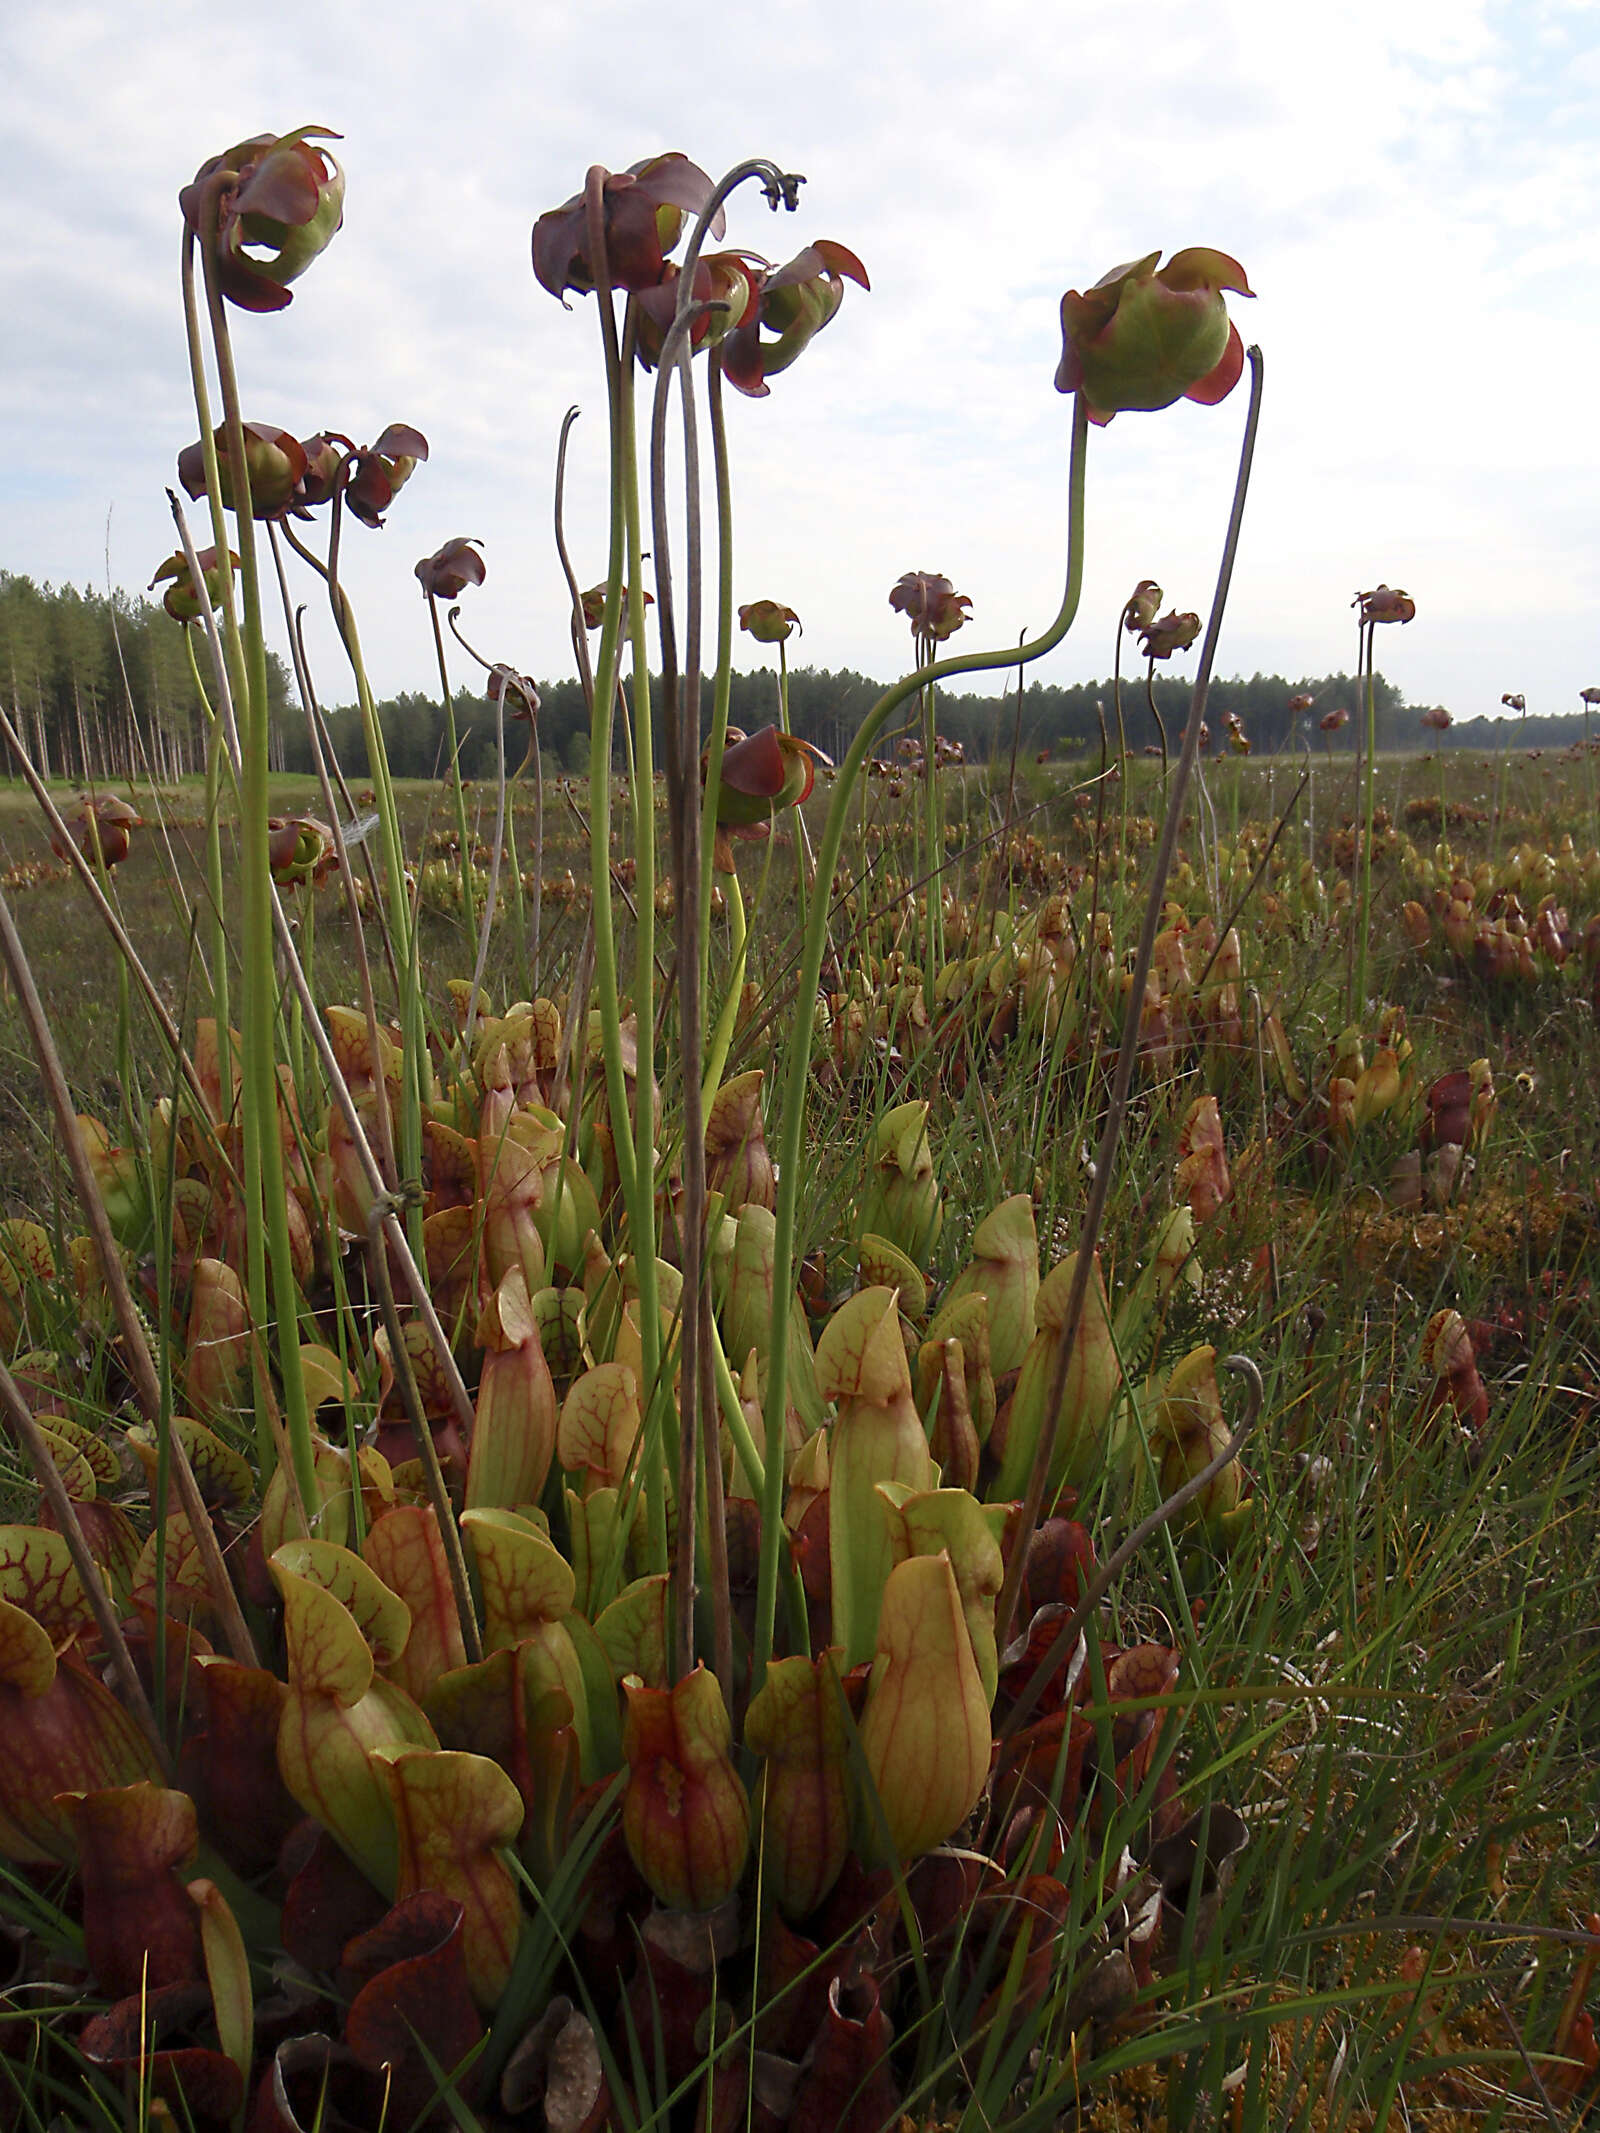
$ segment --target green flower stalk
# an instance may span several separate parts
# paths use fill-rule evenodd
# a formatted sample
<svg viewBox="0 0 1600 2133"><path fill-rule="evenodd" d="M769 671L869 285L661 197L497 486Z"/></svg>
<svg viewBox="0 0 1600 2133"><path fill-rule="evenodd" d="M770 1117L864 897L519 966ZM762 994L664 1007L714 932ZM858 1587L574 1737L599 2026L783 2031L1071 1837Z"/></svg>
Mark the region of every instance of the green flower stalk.
<svg viewBox="0 0 1600 2133"><path fill-rule="evenodd" d="M802 628L799 617L792 609L768 598L743 605L738 610L739 626L760 643L777 645L779 665L779 729L784 736L791 735L786 644L791 635ZM795 819L796 890L799 924L803 931L807 913L809 844L803 813L797 808Z"/></svg>
<svg viewBox="0 0 1600 2133"><path fill-rule="evenodd" d="M1371 906L1371 868L1375 810L1376 710L1373 660L1375 628L1380 624L1410 622L1416 614L1415 602L1405 593L1383 584L1368 592L1358 592L1352 604L1358 609L1358 678L1363 686L1364 732L1360 890L1356 920L1349 993L1346 1002L1347 1019L1358 1022L1365 1014Z"/></svg>
<svg viewBox="0 0 1600 2133"><path fill-rule="evenodd" d="M476 925L472 859L460 765L460 748L438 608L439 599L454 600L470 585L482 585L486 567L474 541L458 537L415 565L415 572L428 607L437 658L446 719L450 766L450 789L456 821L463 917L469 938Z"/></svg>
<svg viewBox="0 0 1600 2133"><path fill-rule="evenodd" d="M248 1290L252 1322L263 1331L268 1321L269 1269L289 1444L303 1499L316 1499L310 1420L300 1364L299 1299L293 1269L278 1121L271 889L268 849L268 685L260 583L252 520L247 446L224 304L234 231L258 242L240 216L249 212L255 164L234 170L225 157L207 168L185 192L184 289L192 374L218 561L230 553L223 518L222 480L207 398L193 271L194 250L200 250L210 328L225 416L244 607L243 636L226 593L222 603L237 705L242 709L241 859L242 863L243 1215L248 1257ZM255 1345L258 1429L266 1468L272 1464L273 1443L267 1420L273 1393L266 1375L265 1346ZM316 255L301 248L290 261L295 275Z"/></svg>
<svg viewBox="0 0 1600 2133"><path fill-rule="evenodd" d="M773 1275L774 1311L786 1314L795 1278L795 1242L801 1197L805 1185L804 1124L816 1003L825 948L828 906L856 785L885 726L899 708L928 683L951 675L1033 662L1061 643L1075 619L1082 589L1088 407L1080 397L1074 413L1068 492L1068 557L1061 605L1046 631L1019 647L949 657L922 667L888 689L862 723L840 767L817 853L817 894L813 900L803 948L794 1028L788 1049L778 1154L779 1179ZM758 1672L771 1653L776 1608L778 1549L764 1549L758 1580L753 1670ZM773 1340L765 1404L767 1443L780 1443L787 1398L787 1344ZM782 1462L769 1460L762 1516L764 1534L776 1534L781 1522L783 1491Z"/></svg>
<svg viewBox="0 0 1600 2133"><path fill-rule="evenodd" d="M642 562L630 336L625 363L611 295L615 286L633 287L653 246L658 278L664 242L669 249L680 232L684 201L701 204L711 184L681 157L666 157L622 175L592 167L583 194L541 219L534 232L534 269L541 283L559 297L566 288L595 290L607 378L610 425L610 551L595 670L590 743L590 825L595 967L606 1088L619 1177L640 1284L640 1325L649 1418L644 1456L652 1570L667 1568L659 1310L657 1306L654 1186L654 1059L647 1033L653 1030L654 942L653 752L650 739L644 601L624 599L624 585L639 585ZM638 944L636 1012L643 1045L631 1144L611 883L611 776L614 716L625 620L629 628L638 682L631 786L636 837ZM614 237L622 243L615 274L608 246Z"/></svg>
<svg viewBox="0 0 1600 2133"><path fill-rule="evenodd" d="M918 871L925 877L927 916L925 936L926 981L931 993L943 961L943 885L944 847L942 798L938 781L934 684L930 679L921 690L924 859ZM949 578L925 572L907 572L889 593L890 607L906 615L911 626L917 664L925 668L932 659L935 645L944 642L969 619L970 597L956 593Z"/></svg>

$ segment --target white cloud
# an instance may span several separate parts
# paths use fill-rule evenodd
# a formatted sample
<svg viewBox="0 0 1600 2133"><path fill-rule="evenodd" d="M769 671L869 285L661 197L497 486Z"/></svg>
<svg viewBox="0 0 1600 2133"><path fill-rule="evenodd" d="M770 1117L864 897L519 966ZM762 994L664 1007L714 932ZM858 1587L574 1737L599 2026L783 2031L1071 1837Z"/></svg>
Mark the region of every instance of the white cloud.
<svg viewBox="0 0 1600 2133"><path fill-rule="evenodd" d="M378 687L429 686L432 652L409 566L450 533L482 535L491 573L469 616L488 650L545 673L565 667L566 622L548 527L555 430L568 403L586 407L574 446L570 535L586 579L604 565L602 392L591 301L565 315L531 282L527 237L535 215L577 189L585 167L677 145L714 170L761 145L810 176L799 216L778 224L742 201L730 237L782 255L815 233L850 242L874 279L762 405L733 404L741 598L772 593L801 609L808 658L887 674L906 652L886 591L906 567L947 570L976 603L973 630L999 643L1046 618L1059 594L1068 405L1053 392L1059 292L1157 244L1217 243L1239 256L1261 296L1237 315L1269 355L1263 446L1221 663L1298 674L1350 661L1349 595L1381 576L1414 592L1420 618L1382 645L1386 668L1419 699L1492 710L1503 687L1564 709L1600 670L1592 500L1600 456L1588 403L1599 338L1592 163L1600 74L1600 12L1561 0L1355 0L1291 11L1262 0L1151 1L1136 11L997 0L980 12L931 0L913 16L853 0L789 0L737 20L709 7L462 5L285 0L269 26L190 5L68 5L13 16L0 42L0 177L12 208L0 258L0 348L7 379L0 489L0 568L97 579L108 502L117 576L137 586L172 543L162 490L193 425L177 299L177 188L208 152L259 129L321 118L346 134L348 224L282 317L237 325L248 406L301 431L415 421L435 449L379 536L352 529L346 565ZM1184 606L1210 595L1243 397L1221 408L1122 419L1092 441L1090 559L1080 626L1048 671L1101 673L1126 587L1153 573ZM313 639L324 694L349 693L321 622Z"/></svg>

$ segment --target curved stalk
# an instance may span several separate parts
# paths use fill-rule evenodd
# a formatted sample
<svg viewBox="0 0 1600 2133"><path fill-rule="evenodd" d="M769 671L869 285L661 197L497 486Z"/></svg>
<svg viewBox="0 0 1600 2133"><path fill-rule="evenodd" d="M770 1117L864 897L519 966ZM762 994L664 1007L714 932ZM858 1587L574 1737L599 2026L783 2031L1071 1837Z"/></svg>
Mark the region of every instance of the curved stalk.
<svg viewBox="0 0 1600 2133"><path fill-rule="evenodd" d="M1029 1544L1037 1527L1062 1422L1065 1388L1112 1178L1140 1036L1145 989L1161 920L1165 887L1175 853L1188 783L1198 753L1199 735L1239 539L1260 412L1264 365L1258 347L1249 349L1251 391L1233 499L1214 598L1194 684L1186 731L1167 805L1130 986L1113 1083L1077 1251L1075 1269L1045 1404L1046 1413L996 1611L996 1635L1002 1650L1009 1639Z"/></svg>
<svg viewBox="0 0 1600 2133"><path fill-rule="evenodd" d="M667 781L672 832L682 1125L683 1202L678 1227L683 1282L679 1366L677 1505L677 1558L674 1568L675 1676L691 1672L695 1658L694 1609L697 1542L713 1567L714 1652L725 1698L732 1698L730 1609L721 1498L720 1458L710 1455L715 1442L705 1349L710 1302L704 1286L706 1179L701 1079L702 1007L699 953L700 821L698 785L702 566L699 458L689 337L692 321L692 278L680 282L676 315L664 340L653 399L650 441L650 478ZM683 423L687 585L684 671L680 699L666 473L666 418L673 379L678 383ZM707 1525L699 1521L703 1477Z"/></svg>
<svg viewBox="0 0 1600 2133"><path fill-rule="evenodd" d="M1347 1003L1347 1020L1358 1025L1365 1016L1371 900L1371 866L1375 795L1375 690L1373 667L1375 625L1364 620L1358 626L1358 682L1363 688L1364 765L1361 816L1360 891L1356 920L1351 995Z"/></svg>
<svg viewBox="0 0 1600 2133"><path fill-rule="evenodd" d="M206 723L205 808L205 874L209 904L208 927L211 943L211 987L213 1014L220 1032L230 1027L228 954L221 847L220 795L222 763L225 759L221 723L210 703L195 656L192 624L183 624L184 643L191 674ZM219 1066L226 1059L227 1045L218 1049ZM231 1080L231 1060L224 1067Z"/></svg>
<svg viewBox="0 0 1600 2133"><path fill-rule="evenodd" d="M345 833L345 818L335 803L300 623L304 610L293 610L276 526L269 530L295 672L306 720L308 740L337 857L371 1054L375 1063L381 1056L379 1028L363 921ZM395 1146L387 1080L381 1073L373 1074L373 1098L387 1190L393 1190L397 1178Z"/></svg>
<svg viewBox="0 0 1600 2133"><path fill-rule="evenodd" d="M862 723L840 767L818 849L816 888L804 944L794 1030L790 1039L780 1132L773 1282L773 1315L765 1428L768 1445L783 1445L787 1397L787 1332L794 1280L794 1241L802 1185L804 1124L818 986L825 946L827 912L854 785L882 729L895 712L929 682L951 675L1030 663L1052 650L1068 634L1081 597L1084 557L1084 502L1088 415L1080 395L1074 406L1068 493L1068 560L1062 600L1054 620L1041 635L1020 647L948 656L907 676L884 693ZM762 1542L751 1678L759 1678L772 1649L779 1557L782 1550L782 1460L769 1460L762 1514Z"/></svg>
<svg viewBox="0 0 1600 2133"><path fill-rule="evenodd" d="M353 607L338 578L338 559L343 517L343 488L350 464L347 458L333 496L325 577L335 623L355 680L365 743L378 809L394 956L398 1016L402 1032L400 1145L397 1154L401 1182L420 1179L422 1167L421 1080L428 1056L415 916L408 891L397 803L376 705L369 682ZM421 1201L407 1200L406 1225L414 1253L423 1255Z"/></svg>
<svg viewBox="0 0 1600 2133"><path fill-rule="evenodd" d="M269 1277L290 1450L301 1494L308 1502L316 1500L310 1417L301 1368L298 1294L293 1269L280 1135L268 833L269 705L265 639L243 420L224 302L218 282L214 238L218 193L213 179L203 214L208 237L200 246L208 315L228 438L244 609L241 827L243 952L241 1009L245 1225L250 1316L258 1330L267 1324ZM257 1387L258 1431L264 1451L272 1446L261 1424L272 1397L261 1345L252 1348ZM207 453L208 489L212 486L214 523L221 510L214 448ZM224 601L231 630L237 633L231 600ZM226 539L218 541L219 563L225 565Z"/></svg>
<svg viewBox="0 0 1600 2133"><path fill-rule="evenodd" d="M468 938L472 935L476 922L471 849L468 833L465 800L460 771L460 749L442 631L440 625L436 598L431 589L424 587L424 595L428 608L440 679L446 723L450 768L450 785L457 827L459 871L464 921Z"/></svg>

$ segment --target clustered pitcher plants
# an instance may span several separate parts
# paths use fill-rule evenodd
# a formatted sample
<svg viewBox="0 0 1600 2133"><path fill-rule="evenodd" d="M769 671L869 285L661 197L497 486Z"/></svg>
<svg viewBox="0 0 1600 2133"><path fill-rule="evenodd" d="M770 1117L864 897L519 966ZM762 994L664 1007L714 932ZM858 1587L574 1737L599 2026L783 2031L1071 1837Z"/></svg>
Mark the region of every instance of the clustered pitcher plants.
<svg viewBox="0 0 1600 2133"><path fill-rule="evenodd" d="M232 314L281 311L339 229L345 182L325 128L305 127L215 156L182 193L182 279L199 435L178 470L210 522L162 567L211 715L209 905L197 922L212 1011L167 1035L172 1086L111 1139L62 1112L89 1228L72 1261L84 1309L116 1343L120 1432L87 1427L49 1316L57 1246L42 1227L11 1224L0 1291L4 1400L43 1489L38 1523L0 1528L0 1854L106 2004L69 2042L90 2065L195 2121L272 2128L472 2123L878 2126L953 2082L992 2097L1069 2078L1074 2035L1126 2011L1171 1957L1244 1830L1220 1802L1187 1827L1173 1796L1175 1647L1111 1641L1099 1605L1130 1554L1166 1527L1223 1562L1252 1515L1238 1449L1260 1394L1251 1367L1231 1426L1210 1346L1155 1368L1162 1318L1223 1195L1215 1102L1197 1104L1140 1277L1113 1309L1096 1253L1233 552L1260 394L1259 357L1222 575L1169 796L1077 1249L1042 1254L1026 1192L993 1208L953 1260L929 1103L886 1104L845 1236L812 1236L806 1206L819 992L840 916L842 838L877 740L910 704L925 716L928 996L941 958L933 692L946 677L1040 659L1072 626L1083 578L1088 430L1125 413L1225 398L1247 365L1224 295L1251 293L1236 261L1204 248L1146 257L1063 299L1059 390L1071 397L1065 584L1055 619L1019 650L946 651L969 603L927 572L897 586L918 663L864 718L835 773L812 866L796 836L802 930L779 1087L726 1067L745 998L747 933L735 849L797 824L818 763L787 727L729 728L735 542L723 388L771 399L868 273L846 244L815 237L784 264L720 244L741 187L796 212L801 180L757 159L715 183L681 153L603 170L533 225L538 284L598 327L608 411L610 542L605 582L585 595L562 550L589 709L590 935L566 992L494 1002L476 972L430 991L396 801L339 556L351 522L377 527L429 449L404 423L364 445L258 422L234 361ZM324 754L324 820L268 816L267 557L293 624L286 569L309 569L330 601L360 702L372 793L365 819ZM333 866L373 952L354 1005L320 998L284 901ZM484 578L478 544L458 537L417 566L450 701L438 608ZM1145 584L1123 618L1153 662L1200 631ZM452 792L468 931L496 915L473 873L452 724ZM797 617L772 599L737 618L779 653ZM502 720L538 697L511 668L486 662ZM228 923L219 822L237 816L238 928ZM86 866L110 867L127 825L100 815ZM1069 1516L1090 1499L1115 1544Z"/></svg>

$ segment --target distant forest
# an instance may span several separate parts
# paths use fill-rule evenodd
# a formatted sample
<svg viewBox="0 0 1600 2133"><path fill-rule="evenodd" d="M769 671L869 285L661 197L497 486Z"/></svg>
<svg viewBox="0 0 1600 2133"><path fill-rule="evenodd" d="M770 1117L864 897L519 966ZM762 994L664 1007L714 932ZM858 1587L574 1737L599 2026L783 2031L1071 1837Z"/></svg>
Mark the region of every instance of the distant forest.
<svg viewBox="0 0 1600 2133"><path fill-rule="evenodd" d="M204 728L181 626L149 599L35 584L29 577L0 572L0 696L39 769L69 779L182 776L203 762ZM1015 743L1022 758L1098 748L1102 710L1116 746L1113 688L1109 680L1069 685L1029 683L1018 702L1014 672L993 695L941 695L938 730L963 746L969 761L1004 759ZM1256 676L1213 681L1207 715L1216 737L1228 712L1238 715L1256 753L1355 747L1358 695L1355 679L1342 673L1319 677ZM802 668L790 674L790 714L794 730L838 760L884 685L857 672ZM444 706L425 692L403 692L378 707L394 774L425 779L441 773L446 747ZM588 770L588 719L579 682L570 678L541 683L540 747L550 769L580 774ZM1582 715L1458 721L1442 738L1451 747L1558 747L1583 738ZM313 768L304 720L283 663L269 655L274 766L290 773ZM476 690L455 699L464 775L493 776L497 754L494 705ZM1420 711L1380 676L1375 684L1380 749L1433 748L1441 736L1420 726ZM730 719L750 731L778 716L776 667L733 676ZM1139 670L1121 685L1127 744L1134 753L1159 742ZM328 724L341 764L355 777L367 774L359 715L353 706L329 711ZM1188 711L1189 683L1181 676L1156 676L1155 706L1174 740ZM1318 720L1338 707L1353 714L1340 733L1323 735ZM508 725L507 752L514 767L525 747L524 729ZM1313 698L1310 710L1290 710L1297 694ZM203 674L208 670L205 646L196 644Z"/></svg>
<svg viewBox="0 0 1600 2133"><path fill-rule="evenodd" d="M206 720L197 696L182 628L158 603L118 590L108 595L86 588L39 586L26 576L0 572L0 695L37 768L46 776L70 779L176 778L203 768ZM280 662L269 656L269 690L279 751L287 735L288 675ZM203 674L209 670L209 656L203 640L195 646Z"/></svg>

